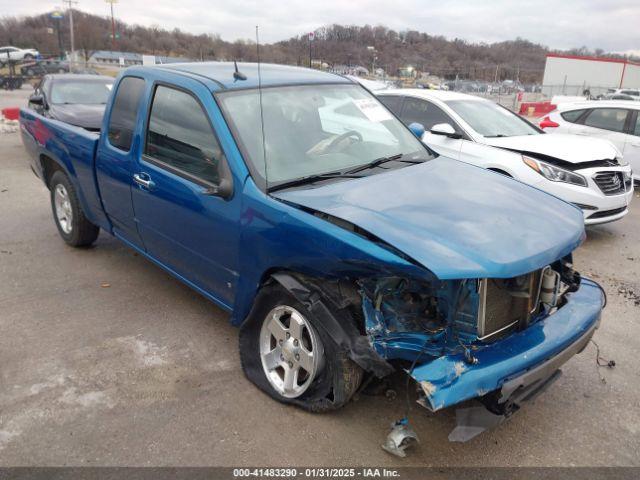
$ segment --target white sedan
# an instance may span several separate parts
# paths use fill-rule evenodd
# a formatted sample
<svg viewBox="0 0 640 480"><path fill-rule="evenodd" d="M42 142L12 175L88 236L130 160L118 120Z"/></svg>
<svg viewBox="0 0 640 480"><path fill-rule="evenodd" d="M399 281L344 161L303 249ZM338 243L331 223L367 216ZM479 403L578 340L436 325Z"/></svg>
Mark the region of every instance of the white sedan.
<svg viewBox="0 0 640 480"><path fill-rule="evenodd" d="M623 153L625 160L629 162L634 173L634 179L636 183L640 183L640 102L632 101L592 101L564 104L560 104L557 109L541 120L539 125L548 133L568 133L609 140Z"/></svg>
<svg viewBox="0 0 640 480"><path fill-rule="evenodd" d="M572 135L547 135L540 129L521 117L489 100L453 92L414 89L376 91L379 99L407 125L415 124L414 131L423 125L426 130L421 140L438 153L507 175L552 194L582 209L586 224L596 224L618 220L626 215L633 192L631 167L623 160L621 152L609 141Z"/></svg>
<svg viewBox="0 0 640 480"><path fill-rule="evenodd" d="M32 60L36 59L39 55L38 51L34 49L21 49L16 47L10 46L0 47L0 65L5 65L8 60L15 62L26 60Z"/></svg>

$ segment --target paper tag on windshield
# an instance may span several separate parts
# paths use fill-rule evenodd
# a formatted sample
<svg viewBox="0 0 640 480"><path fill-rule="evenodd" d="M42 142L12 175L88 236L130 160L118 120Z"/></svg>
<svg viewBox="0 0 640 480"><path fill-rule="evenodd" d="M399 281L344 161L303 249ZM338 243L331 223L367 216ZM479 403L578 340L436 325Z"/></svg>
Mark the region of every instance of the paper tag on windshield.
<svg viewBox="0 0 640 480"><path fill-rule="evenodd" d="M367 118L373 122L380 122L392 119L392 115L379 103L373 99L359 99L357 100L353 100L353 102L358 108Z"/></svg>

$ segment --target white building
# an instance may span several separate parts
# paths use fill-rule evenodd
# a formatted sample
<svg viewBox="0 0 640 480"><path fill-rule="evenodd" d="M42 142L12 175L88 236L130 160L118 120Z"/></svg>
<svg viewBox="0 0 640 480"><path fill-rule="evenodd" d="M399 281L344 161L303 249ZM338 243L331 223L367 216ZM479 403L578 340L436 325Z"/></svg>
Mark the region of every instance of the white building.
<svg viewBox="0 0 640 480"><path fill-rule="evenodd" d="M626 60L618 59L565 55L547 54L543 81L543 91L547 96L560 95L582 95L584 90L589 90L593 96L606 93L608 89L627 88L640 88L640 64Z"/></svg>

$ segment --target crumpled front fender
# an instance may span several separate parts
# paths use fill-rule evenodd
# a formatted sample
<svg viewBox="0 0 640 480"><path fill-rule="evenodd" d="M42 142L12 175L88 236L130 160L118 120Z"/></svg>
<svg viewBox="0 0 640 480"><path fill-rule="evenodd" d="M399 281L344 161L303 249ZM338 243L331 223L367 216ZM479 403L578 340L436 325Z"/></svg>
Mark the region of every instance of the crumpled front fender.
<svg viewBox="0 0 640 480"><path fill-rule="evenodd" d="M463 352L444 356L415 368L411 375L420 385L424 393L425 404L430 410L435 411L488 393L501 388L507 383L513 386L512 380L521 377L529 382L527 373L548 362L555 367L551 373L570 358L562 353L576 346L584 347L590 338L600 319L604 297L599 287L593 282L587 279L583 279L580 290L567 295L567 303L553 314L522 331L473 351L473 355L477 362L472 364L466 362Z"/></svg>

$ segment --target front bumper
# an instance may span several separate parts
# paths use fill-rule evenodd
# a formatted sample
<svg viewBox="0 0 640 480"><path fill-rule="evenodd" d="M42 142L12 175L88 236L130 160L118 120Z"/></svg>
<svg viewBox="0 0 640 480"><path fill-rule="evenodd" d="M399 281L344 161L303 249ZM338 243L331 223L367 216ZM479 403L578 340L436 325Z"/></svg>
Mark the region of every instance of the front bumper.
<svg viewBox="0 0 640 480"><path fill-rule="evenodd" d="M467 363L462 352L441 357L415 368L412 375L424 392L424 405L433 412L470 399L482 396L501 389L502 401L506 401L514 392L545 381L572 356L584 348L597 328L600 319L603 301L602 293L596 283L584 278L579 290L567 295L567 303L555 313L523 330L494 343L480 347L472 353L478 362L471 364Z"/></svg>
<svg viewBox="0 0 640 480"><path fill-rule="evenodd" d="M611 172L619 172L631 174L631 167L627 165L623 167L610 167L604 168L600 167L580 169L575 171L587 179L588 187L582 187L575 185L556 183L555 187L563 190L554 193L563 199L581 208L584 218L585 225L593 225L611 222L621 219L629 212L628 207L633 196L633 182L625 187L625 191L614 195L605 195L595 181L595 176L600 173Z"/></svg>
<svg viewBox="0 0 640 480"><path fill-rule="evenodd" d="M613 195L605 195L595 181L593 176L605 172L617 172L632 173L629 165L622 167L600 167L576 170L575 172L584 176L587 180L587 187L559 182L552 182L546 179L536 186L557 196L564 200L581 208L584 216L586 225L592 225L610 222L620 219L628 213L628 208L634 193L633 185L629 186L626 191Z"/></svg>
<svg viewBox="0 0 640 480"><path fill-rule="evenodd" d="M627 207L620 207L616 209L607 210L591 211L583 211L585 217L585 225L596 225L600 224L609 223L621 219L629 213L628 205ZM629 199L631 196L629 194Z"/></svg>

